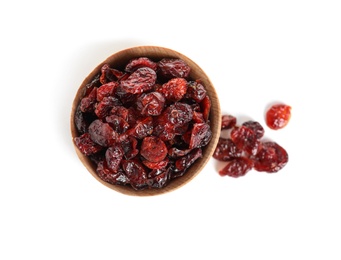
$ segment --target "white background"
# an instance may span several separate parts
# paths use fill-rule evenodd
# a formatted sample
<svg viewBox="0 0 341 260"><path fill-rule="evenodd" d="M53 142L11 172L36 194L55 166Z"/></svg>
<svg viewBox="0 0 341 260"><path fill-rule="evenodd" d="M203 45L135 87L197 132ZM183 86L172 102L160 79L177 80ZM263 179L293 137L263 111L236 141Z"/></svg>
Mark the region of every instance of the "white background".
<svg viewBox="0 0 341 260"><path fill-rule="evenodd" d="M101 1L20 1L2 1L0 5L0 47L1 95L0 158L1 162L0 187L0 259L260 259L341 259L341 225L340 114L341 110L339 90L341 83L341 10L340 1L289 0L285 1L176 1ZM264 124L265 109L274 102L283 102L292 106L292 119L285 129L276 132L265 127L265 136L286 148L289 154L289 162L283 170L275 174L252 172L241 178L220 177L217 171L222 166L212 159L200 174L189 184L174 192L155 197L134 197L121 194L107 188L95 180L80 162L72 145L69 120L72 102L79 85L95 66L117 51L138 45L156 45L170 48L185 54L206 71L217 90L221 101L222 112L236 115L240 121L252 119Z"/></svg>

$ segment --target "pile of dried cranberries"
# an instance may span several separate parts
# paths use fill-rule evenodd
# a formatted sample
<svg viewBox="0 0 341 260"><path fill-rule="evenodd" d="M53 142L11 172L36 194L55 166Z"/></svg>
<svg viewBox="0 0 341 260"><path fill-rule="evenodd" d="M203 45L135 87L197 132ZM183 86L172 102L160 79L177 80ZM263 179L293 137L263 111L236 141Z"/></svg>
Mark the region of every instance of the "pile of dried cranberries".
<svg viewBox="0 0 341 260"><path fill-rule="evenodd" d="M149 188L161 188L168 184L170 180L183 175L187 170L197 159L202 157L202 149L210 142L212 135L209 119L211 102L204 85L199 81L189 80L190 67L181 59L165 58L158 61L154 61L146 57L131 59L122 71L107 64L103 65L100 73L87 84L75 113L75 125L79 134L74 141L79 150L96 164L98 176L104 181L113 184L128 185L137 190Z"/></svg>
<svg viewBox="0 0 341 260"><path fill-rule="evenodd" d="M213 155L214 158L220 161L228 161L227 165L219 171L219 174L223 176L239 177L243 176L252 169L263 172L272 173L279 171L288 163L288 154L285 149L275 142L269 141L263 141L262 138L264 135L264 129L260 123L256 121L247 121L237 126L237 118L231 115L222 115L222 121L221 130L228 130L230 131L228 139L220 137L216 148ZM290 111L291 107L283 104L275 104L266 112L266 123L269 128L277 130L286 126L290 118Z"/></svg>

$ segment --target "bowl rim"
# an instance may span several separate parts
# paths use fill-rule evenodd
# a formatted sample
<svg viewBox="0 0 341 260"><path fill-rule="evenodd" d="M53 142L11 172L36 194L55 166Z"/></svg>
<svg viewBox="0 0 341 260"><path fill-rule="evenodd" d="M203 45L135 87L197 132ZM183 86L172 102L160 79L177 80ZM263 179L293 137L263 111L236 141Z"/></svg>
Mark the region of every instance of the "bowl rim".
<svg viewBox="0 0 341 260"><path fill-rule="evenodd" d="M76 151L76 153L82 163L95 179L105 186L122 194L136 196L151 196L165 194L180 188L192 180L203 170L212 156L220 136L221 116L221 110L218 95L214 86L207 74L193 60L181 53L172 49L160 46L146 45L141 45L120 50L112 54L96 66L83 81L79 87L73 100L70 121L72 142ZM99 178L94 168L94 164L88 157L81 153L75 144L74 139L78 134L74 121L76 109L83 95L85 86L99 73L101 68L104 64L108 64L115 68L122 69L127 62L133 58L143 57L142 56L155 60L163 58L178 58L183 59L191 68L189 79L194 80L200 80L206 88L207 93L212 103L210 115L210 123L212 134L212 138L208 145L203 148L203 157L198 159L188 170L183 176L173 179L165 187L158 189L146 189L137 191L130 186L114 185L106 182ZM195 76L201 75L200 78Z"/></svg>

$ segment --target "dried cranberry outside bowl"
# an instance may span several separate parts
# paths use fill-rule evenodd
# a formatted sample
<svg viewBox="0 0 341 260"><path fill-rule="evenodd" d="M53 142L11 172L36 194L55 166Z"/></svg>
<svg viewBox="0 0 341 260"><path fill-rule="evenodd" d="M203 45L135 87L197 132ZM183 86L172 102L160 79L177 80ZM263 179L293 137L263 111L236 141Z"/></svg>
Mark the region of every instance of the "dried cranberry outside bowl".
<svg viewBox="0 0 341 260"><path fill-rule="evenodd" d="M144 196L148 196L157 195L172 191L183 186L199 174L211 158L217 144L220 135L221 113L218 97L214 87L209 78L205 73L194 61L182 54L176 51L167 48L155 46L139 46L120 51L112 55L96 67L84 80L77 92L73 102L71 114L71 128L72 140L74 144L77 155L81 161L94 178L104 185L116 191L127 195ZM208 124L209 124L212 132L212 136L210 142L204 147L202 147L202 157L198 159L189 167L184 175L170 180L166 186L161 188L148 188L141 190L134 189L129 185L114 185L102 180L98 175L96 171L97 165L87 156L82 153L75 144L75 137L79 137L82 133L79 133L75 124L75 120L77 109L86 92L87 86L96 76L101 75L101 69L106 63L111 67L123 72L129 61L141 57L146 57L155 62L165 58L176 59L181 59L190 66L190 73L187 78L188 81L197 81L204 85L211 103L211 107Z"/></svg>

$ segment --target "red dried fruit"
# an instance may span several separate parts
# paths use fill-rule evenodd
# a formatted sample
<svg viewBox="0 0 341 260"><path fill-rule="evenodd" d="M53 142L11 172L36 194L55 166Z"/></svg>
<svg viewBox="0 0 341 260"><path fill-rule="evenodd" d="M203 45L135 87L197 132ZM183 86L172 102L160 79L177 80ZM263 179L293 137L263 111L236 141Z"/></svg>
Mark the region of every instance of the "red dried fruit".
<svg viewBox="0 0 341 260"><path fill-rule="evenodd" d="M161 93L157 92L152 92L145 94L145 93L140 96L137 100L137 108L141 113L142 115L146 115L155 116L160 115L162 111L164 108L165 103L165 99L163 95Z"/></svg>
<svg viewBox="0 0 341 260"><path fill-rule="evenodd" d="M284 128L288 123L291 117L291 107L287 105L283 104L275 104L270 107L266 113L266 123L268 127L274 130L276 130Z"/></svg>
<svg viewBox="0 0 341 260"><path fill-rule="evenodd" d="M202 147L207 145L211 139L212 137L212 133L208 124L204 123L195 123L193 126L191 134L191 136L189 144L189 149L192 149Z"/></svg>
<svg viewBox="0 0 341 260"><path fill-rule="evenodd" d="M108 123L104 123L100 120L96 118L90 125L88 129L91 139L92 140L96 143L102 146L107 147L113 144L118 135L110 126Z"/></svg>
<svg viewBox="0 0 341 260"><path fill-rule="evenodd" d="M159 162L152 162L147 160L143 160L142 163L147 167L150 169L157 170L166 168L168 164L169 160L170 159L166 158L165 159Z"/></svg>
<svg viewBox="0 0 341 260"><path fill-rule="evenodd" d="M177 102L165 109L164 113L166 116L168 122L169 122L175 126L181 126L191 121L193 116L193 112L190 105L183 103L179 102Z"/></svg>
<svg viewBox="0 0 341 260"><path fill-rule="evenodd" d="M98 118L102 118L101 119L110 114L110 112L114 106L118 106L123 104L117 99L118 98L111 96L107 96L109 97L105 97L99 102L97 104L95 111L94 111Z"/></svg>
<svg viewBox="0 0 341 260"><path fill-rule="evenodd" d="M151 162L159 162L165 159L166 155L167 157L168 150L165 144L160 138L150 136L152 137L145 137L142 142L141 147L140 154L146 159Z"/></svg>
<svg viewBox="0 0 341 260"><path fill-rule="evenodd" d="M276 172L280 170L287 164L288 160L288 155L285 149L276 143L274 142L264 142L261 149L254 159L254 169L258 171L263 171L265 172L272 173Z"/></svg>
<svg viewBox="0 0 341 260"><path fill-rule="evenodd" d="M233 128L236 124L237 120L236 117L235 117L231 115L223 115L222 117L221 130L228 129L229 129Z"/></svg>
<svg viewBox="0 0 341 260"><path fill-rule="evenodd" d="M213 155L214 158L221 161L229 161L231 160L242 156L243 152L238 148L237 147L231 139L219 138L219 140Z"/></svg>
<svg viewBox="0 0 341 260"><path fill-rule="evenodd" d="M211 101L208 95L207 94L203 100L202 100L200 104L202 113L203 113L204 120L207 122L208 121L211 109Z"/></svg>
<svg viewBox="0 0 341 260"><path fill-rule="evenodd" d="M125 132L129 127L129 124L122 118L118 116L114 115L110 115L105 118L105 120L113 129L113 130L119 134L121 134Z"/></svg>
<svg viewBox="0 0 341 260"><path fill-rule="evenodd" d="M261 139L264 135L264 129L260 123L256 121L250 121L252 120L248 121L247 121L242 124L244 126L252 130L256 136L257 139Z"/></svg>
<svg viewBox="0 0 341 260"><path fill-rule="evenodd" d="M191 149L187 149L181 150L175 147L172 147L172 148L168 150L168 155L173 158L176 158L181 157L186 155L193 150Z"/></svg>
<svg viewBox="0 0 341 260"><path fill-rule="evenodd" d="M153 121L152 117L149 116L138 122L136 124L133 128L130 128L127 132L128 135L131 135L136 138L141 139L147 136L152 134L153 130Z"/></svg>
<svg viewBox="0 0 341 260"><path fill-rule="evenodd" d="M92 112L94 110L96 102L97 92L97 88L93 88L89 94L81 99L80 106L80 110L83 112Z"/></svg>
<svg viewBox="0 0 341 260"><path fill-rule="evenodd" d="M92 141L92 140L89 133L85 133L78 137L73 138L76 145L81 152L86 155L91 155L96 153L102 150L102 146L99 145Z"/></svg>
<svg viewBox="0 0 341 260"><path fill-rule="evenodd" d="M120 117L126 121L128 121L129 110L123 106L114 106L110 112L111 115L116 115Z"/></svg>
<svg viewBox="0 0 341 260"><path fill-rule="evenodd" d="M187 85L188 88L187 89L186 98L192 99L198 103L199 103L205 98L206 94L206 90L205 88L200 82L196 81L189 81Z"/></svg>
<svg viewBox="0 0 341 260"><path fill-rule="evenodd" d="M180 59L164 58L158 62L158 66L162 75L167 78L187 78L189 75L191 69L190 68L184 61Z"/></svg>
<svg viewBox="0 0 341 260"><path fill-rule="evenodd" d="M114 92L116 87L118 86L118 83L116 82L111 82L104 84L100 86L97 90L97 101L102 101L104 97L108 97L113 95Z"/></svg>
<svg viewBox="0 0 341 260"><path fill-rule="evenodd" d="M239 127L234 127L232 130L230 135L233 142L235 143L238 148L246 152L251 155L255 155L258 153L260 146L260 142L253 130L245 126L241 126Z"/></svg>
<svg viewBox="0 0 341 260"><path fill-rule="evenodd" d="M118 169L116 173L113 173L107 166L105 161L101 161L97 164L97 168L96 171L100 179L101 179L104 181L112 184L125 185L129 184L129 180L121 168Z"/></svg>
<svg viewBox="0 0 341 260"><path fill-rule="evenodd" d="M180 101L186 93L187 89L187 81L183 78L175 78L171 79L162 85L157 87L155 91L162 93L166 99L166 100L173 101L173 102Z"/></svg>
<svg viewBox="0 0 341 260"><path fill-rule="evenodd" d="M148 175L149 181L150 182L149 186L152 188L164 188L171 178L171 174L172 172L170 168L170 167L166 169L155 169L151 171Z"/></svg>
<svg viewBox="0 0 341 260"><path fill-rule="evenodd" d="M143 67L148 67L156 71L158 66L157 67L157 63L154 62L149 59L150 58L145 57L141 57L139 58L133 59L126 65L125 70L126 71L130 73L134 72L137 69Z"/></svg>
<svg viewBox="0 0 341 260"><path fill-rule="evenodd" d="M249 171L252 169L253 165L253 161L245 157L238 157L240 158L236 158L229 162L224 168L219 171L219 173L221 176L225 176L227 175L231 177L235 177L235 178L243 176Z"/></svg>
<svg viewBox="0 0 341 260"><path fill-rule="evenodd" d="M105 84L109 82L115 81L121 79L125 74L119 70L110 68L108 64L104 64L101 69L101 74L99 79L101 84Z"/></svg>
<svg viewBox="0 0 341 260"><path fill-rule="evenodd" d="M114 173L115 173L119 170L121 161L123 157L124 152L122 148L119 146L115 145L110 147L106 150L106 151L105 155L107 167Z"/></svg>
<svg viewBox="0 0 341 260"><path fill-rule="evenodd" d="M140 94L148 90L152 89L152 88L156 81L156 72L153 70L147 67L142 67L133 72L127 79L120 81L120 86L127 92L133 94Z"/></svg>
<svg viewBox="0 0 341 260"><path fill-rule="evenodd" d="M147 188L148 184L147 172L146 171L142 164L137 160L122 160L122 167L126 175L130 181L131 186L136 190L139 190Z"/></svg>
<svg viewBox="0 0 341 260"><path fill-rule="evenodd" d="M137 139L132 136L128 136L126 139L121 142L121 146L124 152L124 158L128 160L134 158L137 154L138 156L139 151L137 148Z"/></svg>
<svg viewBox="0 0 341 260"><path fill-rule="evenodd" d="M173 175L173 177L177 177L182 176L185 171L198 159L202 157L202 152L201 148L198 148L194 149L188 154L187 155L180 158L175 161L175 167Z"/></svg>

